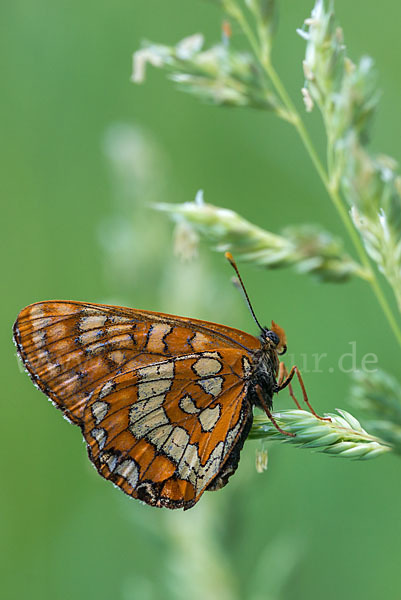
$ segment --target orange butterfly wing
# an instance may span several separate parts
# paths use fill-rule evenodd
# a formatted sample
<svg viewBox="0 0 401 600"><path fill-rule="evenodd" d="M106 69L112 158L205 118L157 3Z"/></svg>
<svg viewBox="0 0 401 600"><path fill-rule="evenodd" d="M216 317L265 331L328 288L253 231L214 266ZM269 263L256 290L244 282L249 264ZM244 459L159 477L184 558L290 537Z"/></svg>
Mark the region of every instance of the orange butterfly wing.
<svg viewBox="0 0 401 600"><path fill-rule="evenodd" d="M202 352L157 363L117 375L96 392L88 403L84 415L84 434L89 446L89 456L103 477L110 479L128 494L154 505L172 508L190 508L222 470L233 449L237 444L246 425L250 423L251 407L245 396L243 361L247 361L246 355L233 349L226 348L217 352Z"/></svg>
<svg viewBox="0 0 401 600"><path fill-rule="evenodd" d="M34 304L22 310L14 326L14 335L19 354L35 384L50 397L71 421L81 426L89 446L89 454L101 474L116 483L127 493L158 506L190 508L207 487L216 489L224 484L237 465L245 431L250 425L251 408L246 400L246 381L250 374L250 360L253 351L261 347L258 339L239 330L212 323L128 308L72 302L53 301ZM145 389L163 389L167 378L154 376L154 381L145 382L147 372L154 373L160 368L172 369L175 375L167 377L170 387L162 393L145 399ZM161 410L169 422L155 426L155 433L138 434L150 427ZM201 365L217 366L218 361L221 374L202 376ZM160 404L137 420L132 415L140 415L140 407L153 405ZM193 403L192 413L181 410L187 394ZM137 485L131 485L137 476ZM217 352L218 358L209 354ZM162 433L170 436L164 440Z"/></svg>

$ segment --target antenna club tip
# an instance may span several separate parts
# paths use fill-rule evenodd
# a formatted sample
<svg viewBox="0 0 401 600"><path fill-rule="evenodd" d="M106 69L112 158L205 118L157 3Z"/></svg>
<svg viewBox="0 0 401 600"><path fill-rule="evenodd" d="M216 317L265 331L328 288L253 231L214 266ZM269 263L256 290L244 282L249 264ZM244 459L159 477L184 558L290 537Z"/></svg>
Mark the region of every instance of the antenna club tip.
<svg viewBox="0 0 401 600"><path fill-rule="evenodd" d="M225 257L229 262L233 263L234 261L233 257L231 253L227 251L226 253L225 251Z"/></svg>

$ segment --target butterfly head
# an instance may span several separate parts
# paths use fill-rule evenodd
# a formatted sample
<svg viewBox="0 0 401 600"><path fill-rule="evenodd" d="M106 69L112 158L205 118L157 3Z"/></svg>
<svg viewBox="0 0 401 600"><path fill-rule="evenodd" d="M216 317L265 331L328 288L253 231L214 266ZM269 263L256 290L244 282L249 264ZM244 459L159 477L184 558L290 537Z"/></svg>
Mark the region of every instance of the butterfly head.
<svg viewBox="0 0 401 600"><path fill-rule="evenodd" d="M261 336L263 340L270 340L275 347L275 349L279 355L283 355L287 350L287 342L286 335L283 329L273 321L270 329L266 327L262 329L262 336Z"/></svg>

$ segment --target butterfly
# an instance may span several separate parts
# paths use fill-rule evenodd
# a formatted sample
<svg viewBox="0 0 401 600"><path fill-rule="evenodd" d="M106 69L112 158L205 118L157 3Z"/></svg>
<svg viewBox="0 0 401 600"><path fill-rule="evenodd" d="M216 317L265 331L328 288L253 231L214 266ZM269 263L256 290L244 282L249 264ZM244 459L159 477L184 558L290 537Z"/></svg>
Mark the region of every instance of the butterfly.
<svg viewBox="0 0 401 600"><path fill-rule="evenodd" d="M189 509L195 505L206 490L217 490L225 486L238 465L241 451L252 424L254 405L264 410L281 433L292 435L280 429L271 413L273 394L290 385L293 375L297 373L304 393L302 380L296 366L288 374L279 361L279 354L286 350L285 332L273 322L271 328L259 326L232 256L227 255L235 269L253 315L261 330L260 338L221 324L144 310L71 301L48 301L32 304L21 311L14 326L14 338L19 355L33 381L64 414L67 419L80 427L87 445L89 457L101 476L111 481L128 495L158 507Z"/></svg>

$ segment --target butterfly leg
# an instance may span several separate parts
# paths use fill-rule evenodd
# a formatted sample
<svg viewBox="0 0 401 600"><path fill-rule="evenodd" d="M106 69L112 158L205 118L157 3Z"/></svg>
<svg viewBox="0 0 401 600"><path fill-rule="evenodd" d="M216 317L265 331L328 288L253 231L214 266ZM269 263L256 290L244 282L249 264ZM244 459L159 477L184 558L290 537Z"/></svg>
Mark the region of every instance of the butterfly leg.
<svg viewBox="0 0 401 600"><path fill-rule="evenodd" d="M280 362L279 369L279 374L277 383L280 391L282 389L282 385L285 380L289 377L287 369L284 362ZM291 379L288 384L288 388L291 399L292 398L299 410L303 410L302 409L299 403L294 394L293 389L291 383Z"/></svg>
<svg viewBox="0 0 401 600"><path fill-rule="evenodd" d="M258 396L260 404L273 424L274 426L281 434L292 437L295 437L295 434L288 432L284 430L278 425L264 399L263 394L259 386L256 386L256 392Z"/></svg>
<svg viewBox="0 0 401 600"><path fill-rule="evenodd" d="M292 391L291 382L296 373L303 395L303 399L307 405L309 409L314 416L320 420L326 420L330 421L332 419L319 416L315 411L309 402L308 397L303 381L301 374L297 366L292 366L289 375L284 365L281 370L282 376L280 382L280 373L279 371L278 392L288 386L291 397L293 398L297 406L301 409L300 405L295 398ZM281 362L280 367L284 364Z"/></svg>

